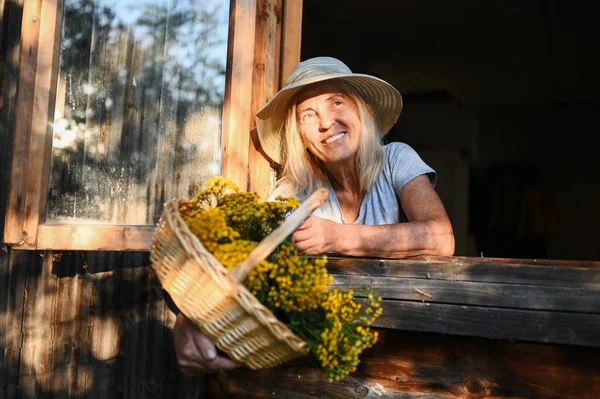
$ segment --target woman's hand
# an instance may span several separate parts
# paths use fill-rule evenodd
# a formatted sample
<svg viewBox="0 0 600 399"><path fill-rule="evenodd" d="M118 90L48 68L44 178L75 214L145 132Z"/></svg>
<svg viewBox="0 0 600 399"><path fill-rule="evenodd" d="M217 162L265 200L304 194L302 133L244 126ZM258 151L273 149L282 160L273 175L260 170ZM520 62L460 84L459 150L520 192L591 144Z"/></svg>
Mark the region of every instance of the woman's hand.
<svg viewBox="0 0 600 399"><path fill-rule="evenodd" d="M339 225L332 221L320 218L315 216L312 216L307 218L303 224L292 234L292 244L300 251L308 255L315 255L338 252L338 243L340 239L338 229Z"/></svg>
<svg viewBox="0 0 600 399"><path fill-rule="evenodd" d="M215 372L220 369L225 370L230 370L239 367L240 364L226 357L218 355L216 348L212 341L205 335L201 331L195 324L181 313L179 313L176 320L173 332L175 350L178 366L182 373L189 376Z"/></svg>

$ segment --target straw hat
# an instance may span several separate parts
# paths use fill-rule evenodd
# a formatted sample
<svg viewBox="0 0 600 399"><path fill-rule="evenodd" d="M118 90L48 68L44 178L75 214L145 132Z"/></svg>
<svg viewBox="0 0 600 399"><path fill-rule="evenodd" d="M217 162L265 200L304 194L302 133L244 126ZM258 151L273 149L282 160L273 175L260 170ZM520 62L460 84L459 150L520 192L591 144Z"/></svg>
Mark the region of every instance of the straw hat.
<svg viewBox="0 0 600 399"><path fill-rule="evenodd" d="M257 131L261 146L265 153L275 162L281 163L281 156L280 152L283 132L281 128L285 121L288 109L296 94L307 85L318 82L330 80L336 80L345 82L353 86L361 96L372 108L383 135L387 134L397 120L402 109L402 99L400 94L393 86L381 79L370 75L354 73L342 62L334 58L328 57L316 57L304 61L297 64L291 73L284 87L269 100L256 115Z"/></svg>

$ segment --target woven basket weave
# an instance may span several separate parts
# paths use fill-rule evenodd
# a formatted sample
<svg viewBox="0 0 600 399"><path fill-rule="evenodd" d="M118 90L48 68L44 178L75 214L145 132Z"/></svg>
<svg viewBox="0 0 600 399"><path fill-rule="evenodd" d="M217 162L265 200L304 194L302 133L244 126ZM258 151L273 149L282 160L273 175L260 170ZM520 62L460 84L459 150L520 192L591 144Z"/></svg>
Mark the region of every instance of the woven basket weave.
<svg viewBox="0 0 600 399"><path fill-rule="evenodd" d="M294 334L285 324L281 322L241 284L246 276L261 260L265 258L317 208L327 199L327 189L318 189L275 230L258 244L247 259L230 272L209 252L189 229L179 213L179 200L172 200L166 204L153 239L151 250L151 263L161 283L183 314L196 324L203 332L212 339L216 346L235 360L253 369L268 368L307 354L308 348L305 342Z"/></svg>

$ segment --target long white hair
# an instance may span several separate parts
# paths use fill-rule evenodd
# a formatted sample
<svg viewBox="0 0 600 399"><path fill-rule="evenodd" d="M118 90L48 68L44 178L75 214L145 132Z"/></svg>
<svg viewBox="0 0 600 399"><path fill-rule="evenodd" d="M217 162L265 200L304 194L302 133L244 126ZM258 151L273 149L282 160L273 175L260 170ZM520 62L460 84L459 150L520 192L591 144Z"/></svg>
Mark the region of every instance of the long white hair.
<svg viewBox="0 0 600 399"><path fill-rule="evenodd" d="M278 195L287 196L297 196L304 197L320 187L327 186L328 178L322 163L305 148L298 127L296 115L296 101L292 100L285 122L281 128L284 130L281 152L283 166L276 190ZM359 184L361 191L366 192L370 190L382 171L384 154L383 146L381 140L381 128L378 126L371 107L365 102L353 86L345 82L340 82L343 92L354 100L358 108L361 125L360 143L358 149L355 166Z"/></svg>

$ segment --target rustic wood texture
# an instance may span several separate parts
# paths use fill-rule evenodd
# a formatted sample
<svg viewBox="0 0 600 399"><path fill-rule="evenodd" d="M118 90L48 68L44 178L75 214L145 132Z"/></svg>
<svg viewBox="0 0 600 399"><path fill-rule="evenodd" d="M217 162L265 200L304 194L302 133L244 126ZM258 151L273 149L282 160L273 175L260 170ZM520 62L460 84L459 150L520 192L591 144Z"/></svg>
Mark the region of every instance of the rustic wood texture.
<svg viewBox="0 0 600 399"><path fill-rule="evenodd" d="M466 258L455 257L412 260L390 260L331 258L328 265L331 273L335 275L334 287L341 289L356 289L358 295L364 295L361 291L366 288L373 289L384 298L384 313L377 321L378 326L409 331L419 331L493 338L600 347L600 262L577 262Z"/></svg>
<svg viewBox="0 0 600 399"><path fill-rule="evenodd" d="M257 0L256 31L252 96L251 115L251 137L253 144L249 149L250 186L249 190L257 193L264 201L268 196L272 188L271 184L273 171L270 161L260 146L255 128L255 121L254 114L278 91L279 87L282 21L283 0Z"/></svg>
<svg viewBox="0 0 600 399"><path fill-rule="evenodd" d="M302 20L302 15L303 0L284 0L284 14L282 47L283 49L282 61L281 86L283 86L294 67L300 60L301 54Z"/></svg>
<svg viewBox="0 0 600 399"><path fill-rule="evenodd" d="M243 191L247 191L249 187L249 170L250 122L253 117L251 112L252 92L252 72L254 68L254 46L257 4L256 0L233 0L231 3L226 83L223 116L222 143L221 174L235 181Z"/></svg>
<svg viewBox="0 0 600 399"><path fill-rule="evenodd" d="M94 250L145 251L149 250L151 246L152 236L155 230L155 226L124 226L102 225L84 225L68 224L64 225L52 224L44 224L39 226L38 248L43 249L66 250Z"/></svg>
<svg viewBox="0 0 600 399"><path fill-rule="evenodd" d="M41 1L27 1L24 8L21 39L20 76L17 97L17 113L15 126L12 165L12 174L10 182L5 241L26 248L35 248L38 224L43 221L48 181L52 134L52 129L48 122L52 119L56 90L59 46L63 4L62 0L53 0Z"/></svg>
<svg viewBox="0 0 600 399"><path fill-rule="evenodd" d="M364 352L357 371L339 382L329 383L321 374L316 363L306 358L269 370L253 371L242 369L228 372L226 380L210 376L208 380L208 397L213 398L369 398L570 398L594 399L600 397L600 349L594 348L527 343L477 338L454 337L445 335L385 330L380 330L380 337L375 346Z"/></svg>
<svg viewBox="0 0 600 399"><path fill-rule="evenodd" d="M355 288L386 288L385 296L410 299L386 299L379 325L384 325L378 344L364 353L358 371L339 383L327 383L309 357L270 370L255 372L242 369L229 373L226 380L211 376L206 386L201 378L185 378L179 372L175 364L171 332L174 316L165 305L146 252L52 252L11 250L3 246L0 250L0 316L5 327L0 337L2 360L0 396L8 398L62 397L110 398L275 397L298 398L398 397L409 398L594 398L600 396L600 349L580 339L583 335L594 336L600 329L594 322L598 315L587 311L587 320L574 320L579 313L565 310L519 309L507 307L432 303L429 297L419 299L391 285L371 285L363 274L372 269L373 279L386 273L395 283L410 279L461 285L465 279L500 285L503 279L513 281L505 285L519 287L521 282L542 282L547 289L594 282L599 269L596 263L573 262L539 265L518 261L459 258L452 266L453 258L395 261L381 261L374 259L330 259L331 269L345 284L360 276ZM541 343L557 336L555 327L561 323L570 327L579 345ZM537 334L537 342L515 341L514 332ZM511 301L503 295L491 295L491 299L481 295L477 301ZM439 292L459 302L449 285ZM548 280L548 271L564 278L566 282ZM478 334L499 337L503 339L476 338ZM442 333L423 332L429 326ZM465 302L473 301L470 294L464 294ZM416 286L405 284L407 292ZM582 305L573 298L574 308ZM477 268L483 268L476 273L468 272Z"/></svg>
<svg viewBox="0 0 600 399"><path fill-rule="evenodd" d="M472 282L439 280L433 279L413 279L388 277L354 276L338 275L333 286L341 289L353 287L371 287L385 298L421 302L469 305L536 310L567 311L583 313L596 313L600 308L600 285L594 288L590 285L584 284L560 287L552 286L543 286L532 284Z"/></svg>
<svg viewBox="0 0 600 399"><path fill-rule="evenodd" d="M194 398L201 396L204 389L204 377L184 377L176 368L171 330L175 317L163 300L157 280L148 264L149 254L140 252L75 252L5 251L0 248L0 307L0 319L4 327L0 336L0 351L3 366L0 370L0 398L68 397L73 398L163 398L167 397Z"/></svg>
<svg viewBox="0 0 600 399"><path fill-rule="evenodd" d="M30 121L32 117L36 70L35 70L39 31L39 24L33 23L32 19L39 18L37 1L30 1L25 3L22 10L22 19L27 22L21 26L20 39L20 52L18 65L19 83L16 95L17 105L15 111L14 128L11 159L12 174L10 177L6 213L6 221L4 233L4 242L19 243L23 242L24 212L24 202L26 195L26 187L29 138L31 126Z"/></svg>
<svg viewBox="0 0 600 399"><path fill-rule="evenodd" d="M0 379L0 397L7 398L17 397L20 391L19 384L19 366L23 336L22 331L22 313L25 296L25 292L27 252L11 252L7 246L0 244L0 324L2 328L0 334L0 356L1 360Z"/></svg>
<svg viewBox="0 0 600 399"><path fill-rule="evenodd" d="M402 278L431 279L454 281L464 281L498 283L531 284L543 286L568 286L574 284L596 285L600 283L600 262L574 261L536 260L465 257L448 257L408 259L404 260L343 258L330 257L328 263L329 270L334 274L341 272L348 275L361 275L384 276Z"/></svg>
<svg viewBox="0 0 600 399"><path fill-rule="evenodd" d="M10 170L12 145L13 145L13 131L15 123L16 95L19 72L18 67L21 40L20 36L23 6L23 0L2 2L0 23L1 27L0 40L0 63L2 70L0 82L0 170L5 171ZM4 232L8 193L9 173L0 173L0 234Z"/></svg>
<svg viewBox="0 0 600 399"><path fill-rule="evenodd" d="M540 311L532 311L474 306L408 302L400 301L384 301L384 313L377 321L375 325L383 327L413 331L421 331L502 339L593 346L600 347L600 315L596 314Z"/></svg>

